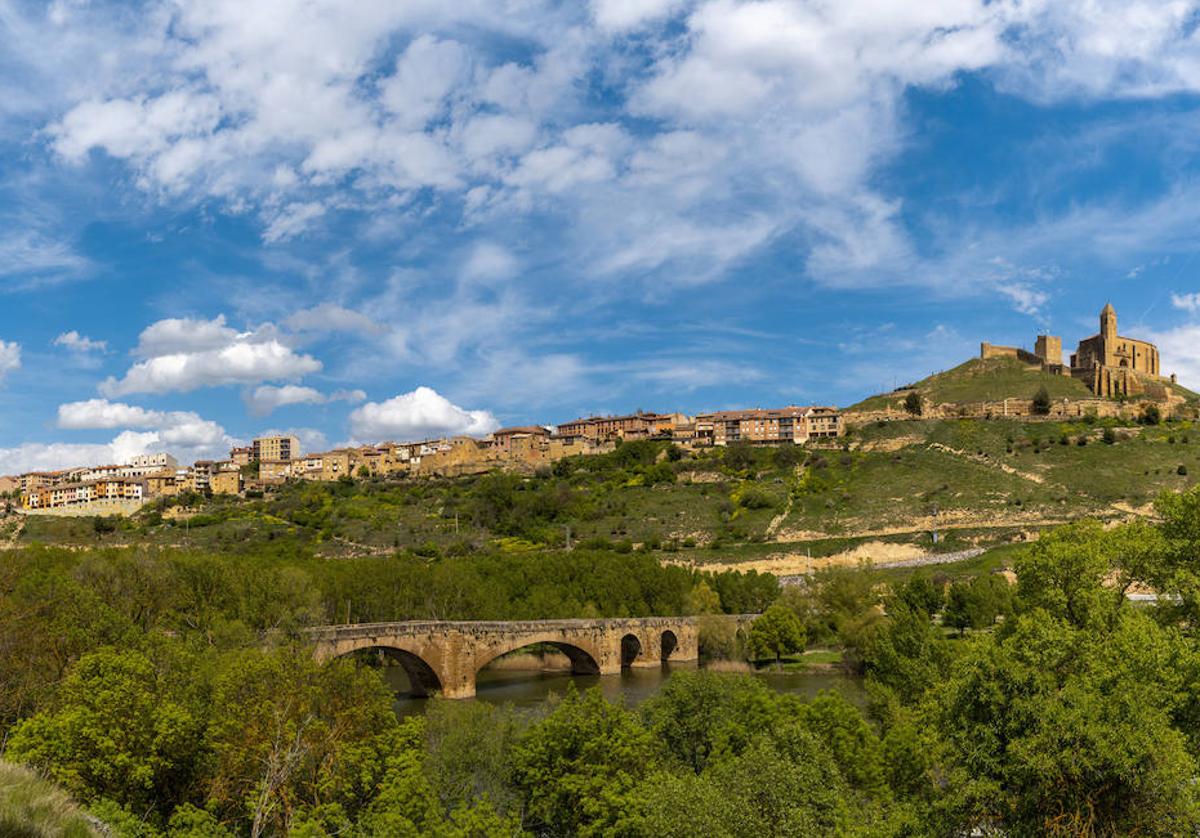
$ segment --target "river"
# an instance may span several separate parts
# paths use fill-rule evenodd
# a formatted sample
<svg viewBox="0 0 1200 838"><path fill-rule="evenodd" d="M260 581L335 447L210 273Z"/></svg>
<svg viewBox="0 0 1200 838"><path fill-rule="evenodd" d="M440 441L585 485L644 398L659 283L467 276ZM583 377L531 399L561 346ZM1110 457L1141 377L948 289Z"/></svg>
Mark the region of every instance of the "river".
<svg viewBox="0 0 1200 838"><path fill-rule="evenodd" d="M624 669L620 675L573 675L567 672L497 669L484 669L477 675L476 700L496 704L510 703L518 707L532 708L542 704L553 694L563 694L572 681L579 690L598 687L606 698L612 701L623 700L626 706L633 707L654 695L673 672L695 670L695 664L664 664L661 668L643 669ZM865 695L860 679L842 673L825 671L803 672L758 671L753 675L776 691L812 697L823 690L832 689L840 692L850 701L860 706L865 705ZM401 717L423 713L429 700L408 695L409 684L402 668L390 665L383 670L385 681L398 693L394 708Z"/></svg>

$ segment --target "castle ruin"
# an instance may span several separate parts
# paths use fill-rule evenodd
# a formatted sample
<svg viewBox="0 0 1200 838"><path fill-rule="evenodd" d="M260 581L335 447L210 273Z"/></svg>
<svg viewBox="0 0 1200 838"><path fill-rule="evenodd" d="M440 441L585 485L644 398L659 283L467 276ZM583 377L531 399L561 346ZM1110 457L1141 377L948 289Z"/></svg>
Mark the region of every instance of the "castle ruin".
<svg viewBox="0 0 1200 838"><path fill-rule="evenodd" d="M1026 363L1040 365L1044 372L1072 377L1085 383L1096 396L1114 398L1142 396L1160 400L1167 400L1166 383L1176 384L1175 374L1166 379L1161 375L1159 354L1156 346L1152 343L1118 335L1116 311L1109 302L1100 312L1100 333L1080 341L1076 352L1070 355L1070 365L1063 365L1062 338L1048 335L1038 335L1033 353L1017 347L999 346L985 342L981 344L981 358L1013 357Z"/></svg>

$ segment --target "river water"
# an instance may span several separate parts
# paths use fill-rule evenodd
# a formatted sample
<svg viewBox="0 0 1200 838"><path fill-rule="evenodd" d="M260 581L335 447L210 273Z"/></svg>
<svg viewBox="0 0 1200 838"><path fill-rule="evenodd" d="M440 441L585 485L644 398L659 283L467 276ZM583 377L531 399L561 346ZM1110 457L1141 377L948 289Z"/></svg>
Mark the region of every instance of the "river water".
<svg viewBox="0 0 1200 838"><path fill-rule="evenodd" d="M510 703L518 707L533 708L544 703L553 694L563 695L572 681L579 691L597 686L609 701L623 701L627 707L633 707L654 695L673 672L695 670L696 664L665 664L660 668L623 670L620 675L574 675L562 671L498 670L484 669L477 675L476 700L496 704ZM860 679L836 672L788 672L758 671L753 675L776 691L812 697L823 690L830 689L839 691L850 701L860 706L865 705L865 695ZM409 685L402 667L384 667L384 678L397 694L395 708L398 715L405 716L423 713L429 699L408 695Z"/></svg>

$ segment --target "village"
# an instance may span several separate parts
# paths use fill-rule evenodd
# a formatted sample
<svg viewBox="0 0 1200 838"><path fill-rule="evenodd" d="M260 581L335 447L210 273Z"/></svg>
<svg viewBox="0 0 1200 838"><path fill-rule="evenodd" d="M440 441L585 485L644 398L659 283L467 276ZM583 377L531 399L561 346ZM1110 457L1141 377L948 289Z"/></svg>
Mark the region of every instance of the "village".
<svg viewBox="0 0 1200 838"><path fill-rule="evenodd" d="M165 452L135 457L127 463L30 472L14 477L0 477L0 494L20 493L20 512L27 514L76 515L131 514L153 499L191 492L206 495L237 495L265 489L292 480L328 481L376 477L453 477L506 469L530 472L566 457L607 453L626 440L664 439L690 449L744 442L754 444L799 444L836 438L845 433L840 410L826 406L792 407L714 412L689 416L679 413L638 412L620 416L591 416L552 427L538 425L502 428L482 438L459 436L410 442L385 442L304 454L297 437L288 435L265 436L231 450L226 460L200 460L186 466Z"/></svg>

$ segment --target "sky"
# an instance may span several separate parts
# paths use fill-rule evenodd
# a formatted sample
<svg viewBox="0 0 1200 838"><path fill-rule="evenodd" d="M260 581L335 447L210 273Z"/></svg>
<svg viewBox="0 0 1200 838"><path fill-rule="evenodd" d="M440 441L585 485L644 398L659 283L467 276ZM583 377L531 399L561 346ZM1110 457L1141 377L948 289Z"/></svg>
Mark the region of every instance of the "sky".
<svg viewBox="0 0 1200 838"><path fill-rule="evenodd" d="M262 432L293 431L308 451L349 443L414 439L639 409L677 411L853 402L967 360L982 341L1031 347L1038 333L1060 334L1068 348L1097 331L1098 311L1111 300L1124 334L1158 342L1164 370L1200 386L1200 0L822 0L455 0L148 0L0 0L0 473L120 460L165 449L183 461L216 456Z"/></svg>

